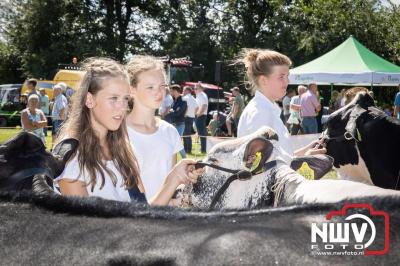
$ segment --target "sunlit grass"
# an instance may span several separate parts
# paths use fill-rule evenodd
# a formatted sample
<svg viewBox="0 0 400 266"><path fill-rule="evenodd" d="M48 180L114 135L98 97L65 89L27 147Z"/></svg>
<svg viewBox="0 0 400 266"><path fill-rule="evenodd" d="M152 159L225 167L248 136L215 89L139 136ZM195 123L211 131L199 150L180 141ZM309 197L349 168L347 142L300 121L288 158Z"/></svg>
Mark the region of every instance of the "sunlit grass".
<svg viewBox="0 0 400 266"><path fill-rule="evenodd" d="M20 127L16 127L14 128L4 128L0 129L0 144L6 141L16 135L22 131L22 128ZM46 149L50 150L52 146L52 138L51 129L49 129L47 133L48 134L46 138Z"/></svg>

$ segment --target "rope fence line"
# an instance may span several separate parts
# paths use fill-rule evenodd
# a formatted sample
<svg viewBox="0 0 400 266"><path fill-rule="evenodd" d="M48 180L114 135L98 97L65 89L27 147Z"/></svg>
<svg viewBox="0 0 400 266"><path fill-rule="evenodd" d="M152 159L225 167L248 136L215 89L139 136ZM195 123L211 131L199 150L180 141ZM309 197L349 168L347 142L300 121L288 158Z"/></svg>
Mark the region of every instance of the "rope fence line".
<svg viewBox="0 0 400 266"><path fill-rule="evenodd" d="M0 117L8 117L6 116L15 117L21 117L21 111L14 111L16 112L9 114L11 113L4 113L0 114ZM46 118L53 118L54 116L49 115L45 115Z"/></svg>

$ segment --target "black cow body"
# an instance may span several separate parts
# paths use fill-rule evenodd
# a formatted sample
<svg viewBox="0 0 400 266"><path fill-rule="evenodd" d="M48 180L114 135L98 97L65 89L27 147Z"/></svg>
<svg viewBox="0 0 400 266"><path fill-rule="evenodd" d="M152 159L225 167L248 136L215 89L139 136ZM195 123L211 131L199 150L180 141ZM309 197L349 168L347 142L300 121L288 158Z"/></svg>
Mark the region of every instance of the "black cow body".
<svg viewBox="0 0 400 266"><path fill-rule="evenodd" d="M0 256L2 265L300 265L397 265L400 258L398 250L400 243L400 213L399 208L400 198L390 197L357 199L358 203L371 202L376 210L383 210L390 214L390 251L384 256L324 256L311 253L310 230L312 222L320 223L326 221L325 217L331 210L339 210L344 204L326 205L316 204L296 207L245 211L211 212L188 211L169 208L152 208L147 206L102 200L97 198L75 199L56 196L39 198L28 195L0 194ZM376 243L383 243L383 234L377 229ZM355 213L366 213L364 209ZM336 221L343 222L339 217Z"/></svg>
<svg viewBox="0 0 400 266"><path fill-rule="evenodd" d="M372 98L366 93L360 92L350 104L335 112L331 115L327 123L327 130L325 134L327 138L327 153L334 158L334 165L338 170L342 178L376 185L383 188L400 189L400 121L388 116L382 111L374 107L374 103Z"/></svg>
<svg viewBox="0 0 400 266"><path fill-rule="evenodd" d="M396 248L400 243L399 229L400 225L400 196L398 192L348 181L324 180L306 180L285 164L278 164L254 176L253 190L240 180L235 181L218 203L217 208L227 208L264 207L265 209L247 211L243 210L213 211L164 207L152 207L135 203L109 201L98 198L66 198L53 193L36 194L21 192L0 191L0 264L9 265L240 265L297 265L328 265L337 264L366 265L370 264L397 265L400 256ZM311 223L326 223L326 216L330 211L342 209L344 203L370 203L375 210L386 211L390 216L390 251L387 255L370 257L360 256L325 256L312 253L310 237ZM279 152L275 147L271 148L274 143L270 129L266 129L246 138L225 143L215 147L206 160L214 157L220 165L237 169L246 168L250 161L243 163L243 159L257 151L263 152L260 165L278 158ZM218 188L211 186L224 181L227 175L219 173L212 178L213 170L207 169L198 186L194 187L192 197L197 206L207 208L211 197ZM11 168L18 172L27 165L18 157L26 153L13 153L8 147L19 148L13 143L2 147L0 179L7 177L11 162L18 164L20 168ZM54 164L47 163L42 166L55 174L60 171L75 143L66 144L55 149L58 156L46 158ZM377 245L384 243L384 234L379 230L375 239ZM47 177L45 172L34 177L34 192L36 182L41 183L37 176ZM299 205L290 207L268 208L272 205ZM229 201L236 192L239 199L236 203ZM343 218L337 217L335 221L343 222ZM360 209L354 213L366 213ZM354 239L348 244L355 245Z"/></svg>
<svg viewBox="0 0 400 266"><path fill-rule="evenodd" d="M14 190L18 191L23 190L31 190L33 183L41 183L45 182L52 187L52 179L62 173L66 162L75 151L78 144L77 140L73 139L68 139L55 146L52 153L47 151L42 141L36 135L26 132L22 132L5 143L0 146L0 189L5 191ZM33 182L34 176L36 176L36 182ZM38 189L43 190L43 187Z"/></svg>

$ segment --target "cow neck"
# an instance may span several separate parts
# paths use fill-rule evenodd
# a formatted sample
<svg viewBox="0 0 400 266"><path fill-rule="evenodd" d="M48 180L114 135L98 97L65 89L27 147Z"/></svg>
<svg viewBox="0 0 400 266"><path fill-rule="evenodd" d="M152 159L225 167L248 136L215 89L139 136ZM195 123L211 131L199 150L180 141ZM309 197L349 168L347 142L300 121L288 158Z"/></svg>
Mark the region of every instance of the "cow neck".
<svg viewBox="0 0 400 266"><path fill-rule="evenodd" d="M214 164L210 164L201 162L197 162L195 166L197 168L208 166L221 171L231 173L233 174L229 177L227 179L219 189L213 198L211 203L208 209L214 209L216 204L229 187L232 182L236 180L240 180L242 181L249 180L254 176L252 175L257 175L262 173L269 169L277 166L278 164L285 163L284 161L278 159L272 161L266 162L261 169L256 169L252 171L244 170L235 170L222 167Z"/></svg>

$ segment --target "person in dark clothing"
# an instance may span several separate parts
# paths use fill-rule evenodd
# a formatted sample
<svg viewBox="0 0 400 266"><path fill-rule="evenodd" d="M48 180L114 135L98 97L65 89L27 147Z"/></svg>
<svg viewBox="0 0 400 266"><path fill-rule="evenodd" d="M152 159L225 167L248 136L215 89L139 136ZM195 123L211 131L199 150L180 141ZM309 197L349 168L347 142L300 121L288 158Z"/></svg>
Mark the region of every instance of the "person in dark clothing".
<svg viewBox="0 0 400 266"><path fill-rule="evenodd" d="M172 106L172 110L168 113L166 121L171 121L177 130L180 136L182 136L184 132L185 126L185 116L187 109L187 102L182 99L182 88L178 85L172 85L170 88L170 92L172 97L174 98L174 102ZM186 153L184 149L183 148L180 152L182 158L186 158Z"/></svg>

